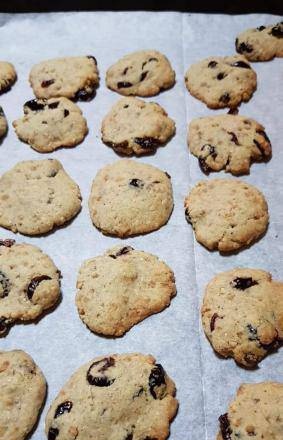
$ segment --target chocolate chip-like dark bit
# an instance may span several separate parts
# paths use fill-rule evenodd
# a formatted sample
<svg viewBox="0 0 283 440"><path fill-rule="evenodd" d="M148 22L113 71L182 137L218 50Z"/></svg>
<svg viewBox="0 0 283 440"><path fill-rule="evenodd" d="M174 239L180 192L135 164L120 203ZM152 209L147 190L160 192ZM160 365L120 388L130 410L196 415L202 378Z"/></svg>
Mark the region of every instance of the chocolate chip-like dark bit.
<svg viewBox="0 0 283 440"><path fill-rule="evenodd" d="M55 440L56 438L59 434L59 430L56 428L51 427L48 432L48 440Z"/></svg>
<svg viewBox="0 0 283 440"><path fill-rule="evenodd" d="M201 151L202 151L208 152L209 157L210 156L215 160L217 156L217 154L215 146L214 146L210 144L205 144L201 147Z"/></svg>
<svg viewBox="0 0 283 440"><path fill-rule="evenodd" d="M4 317L0 317L0 336L1 336L8 332L9 326L9 321Z"/></svg>
<svg viewBox="0 0 283 440"><path fill-rule="evenodd" d="M250 44L242 42L239 45L238 39L236 39L236 48L239 53L251 53L253 51L253 47Z"/></svg>
<svg viewBox="0 0 283 440"><path fill-rule="evenodd" d="M11 283L9 279L5 273L0 270L0 299L5 297L8 296L9 293L11 289Z"/></svg>
<svg viewBox="0 0 283 440"><path fill-rule="evenodd" d="M122 248L115 254L108 255L112 258L115 259L118 257L126 254L133 250L135 250L130 246L126 246Z"/></svg>
<svg viewBox="0 0 283 440"><path fill-rule="evenodd" d="M217 319L224 319L221 317L216 313L214 313L211 318L210 325L210 329L212 333L215 329L215 323Z"/></svg>
<svg viewBox="0 0 283 440"><path fill-rule="evenodd" d="M105 375L105 371L109 368L115 365L115 361L113 357L109 357L103 359L99 361L94 362L88 369L86 377L89 384L92 385L100 387L108 387L112 385L114 383L115 379L110 379ZM101 373L100 374L99 376L93 376L91 372L93 368L99 366L97 365L101 364L100 368L97 369L97 373Z"/></svg>
<svg viewBox="0 0 283 440"><path fill-rule="evenodd" d="M260 26L258 27L257 28L258 31L262 31L267 28L264 26Z"/></svg>
<svg viewBox="0 0 283 440"><path fill-rule="evenodd" d="M221 434L222 434L223 440L231 440L231 436L232 432L230 425L227 412L225 414L220 416L219 418Z"/></svg>
<svg viewBox="0 0 283 440"><path fill-rule="evenodd" d="M129 435L128 433L124 439L125 440L132 440L133 438L133 433L129 433Z"/></svg>
<svg viewBox="0 0 283 440"><path fill-rule="evenodd" d="M33 296L35 290L42 281L47 280L51 280L51 277L50 277L46 275L42 275L40 276L34 277L30 282L27 288L27 296L29 300L31 300Z"/></svg>
<svg viewBox="0 0 283 440"><path fill-rule="evenodd" d="M221 72L217 75L217 80L221 80L227 76L225 73Z"/></svg>
<svg viewBox="0 0 283 440"><path fill-rule="evenodd" d="M234 142L238 147L239 143L239 142L237 137L235 133L233 132L228 132L228 133L231 137L231 141Z"/></svg>
<svg viewBox="0 0 283 440"><path fill-rule="evenodd" d="M234 288L238 289L239 290L245 290L253 286L258 284L258 282L251 277L238 277L231 281L230 285Z"/></svg>
<svg viewBox="0 0 283 440"><path fill-rule="evenodd" d="M190 215L189 210L190 209L186 208L185 213L185 217L188 223L191 224L192 224L192 221Z"/></svg>
<svg viewBox="0 0 283 440"><path fill-rule="evenodd" d="M3 239L5 240L0 239L0 246L11 247L14 245L16 241L13 239Z"/></svg>
<svg viewBox="0 0 283 440"><path fill-rule="evenodd" d="M221 102L225 104L226 104L230 101L230 97L229 93L225 92L222 96L221 94L220 100L219 98L220 102Z"/></svg>
<svg viewBox="0 0 283 440"><path fill-rule="evenodd" d="M157 395L155 389L156 387L160 387L162 385L166 384L165 379L165 372L161 364L156 364L152 370L149 377L149 384L150 392L154 399L157 399Z"/></svg>
<svg viewBox="0 0 283 440"><path fill-rule="evenodd" d="M67 117L69 114L70 113L69 110L65 109L64 110L64 117Z"/></svg>
<svg viewBox="0 0 283 440"><path fill-rule="evenodd" d="M140 76L140 82L142 82L146 77L148 73L148 71L144 71L146 72L142 72L142 74Z"/></svg>
<svg viewBox="0 0 283 440"><path fill-rule="evenodd" d="M210 61L208 64L208 67L211 68L215 68L218 63L217 62L213 60L214 61Z"/></svg>
<svg viewBox="0 0 283 440"><path fill-rule="evenodd" d="M200 168L207 176L210 173L211 169L206 162L205 158L199 158L198 160Z"/></svg>
<svg viewBox="0 0 283 440"><path fill-rule="evenodd" d="M144 182L140 179L134 178L129 181L129 185L137 188L141 188L140 189L144 187Z"/></svg>
<svg viewBox="0 0 283 440"><path fill-rule="evenodd" d="M257 329L250 324L248 324L247 327L249 334L249 338L247 338L251 341L258 340L258 338Z"/></svg>
<svg viewBox="0 0 283 440"><path fill-rule="evenodd" d="M283 27L281 22L281 25L279 24L275 26L271 29L271 34L276 37L279 38L283 38Z"/></svg>
<svg viewBox="0 0 283 440"><path fill-rule="evenodd" d="M97 61L95 57L91 55L88 55L87 58L93 60L93 61L95 64L96 65L97 65Z"/></svg>
<svg viewBox="0 0 283 440"><path fill-rule="evenodd" d="M59 101L55 101L55 102L49 104L48 107L50 109L56 109L58 107L59 103Z"/></svg>
<svg viewBox="0 0 283 440"><path fill-rule="evenodd" d="M239 109L236 107L234 108L230 108L228 112L226 113L232 115L237 115L239 113Z"/></svg>
<svg viewBox="0 0 283 440"><path fill-rule="evenodd" d="M39 102L35 99L28 101L24 104L24 107L28 107L30 110L35 111L40 111L44 109L44 104L38 103Z"/></svg>
<svg viewBox="0 0 283 440"><path fill-rule="evenodd" d="M0 116L4 116L5 115L4 112L3 108L0 106Z"/></svg>
<svg viewBox="0 0 283 440"><path fill-rule="evenodd" d="M142 148L147 149L155 148L158 146L159 142L158 140L152 137L146 137L142 138L140 137L136 137L135 139L134 137L134 142L141 146Z"/></svg>
<svg viewBox="0 0 283 440"><path fill-rule="evenodd" d="M41 82L41 87L43 88L47 88L54 83L55 83L55 80L53 79L49 79L51 80L46 80Z"/></svg>
<svg viewBox="0 0 283 440"><path fill-rule="evenodd" d="M232 64L231 65L232 67L236 67L243 68L251 69L250 65L247 63L243 61L237 61Z"/></svg>
<svg viewBox="0 0 283 440"><path fill-rule="evenodd" d="M91 100L93 98L95 94L95 90L88 91L84 89L79 89L75 95L74 99L76 100L87 101Z"/></svg>
<svg viewBox="0 0 283 440"><path fill-rule="evenodd" d="M62 415L67 412L67 413L71 413L70 412L72 408L73 404L71 401L66 401L58 405L58 406L55 412L54 418L56 418Z"/></svg>
<svg viewBox="0 0 283 440"><path fill-rule="evenodd" d="M133 84L129 82L128 82L121 81L117 83L117 87L118 89L123 88L128 88L133 86Z"/></svg>

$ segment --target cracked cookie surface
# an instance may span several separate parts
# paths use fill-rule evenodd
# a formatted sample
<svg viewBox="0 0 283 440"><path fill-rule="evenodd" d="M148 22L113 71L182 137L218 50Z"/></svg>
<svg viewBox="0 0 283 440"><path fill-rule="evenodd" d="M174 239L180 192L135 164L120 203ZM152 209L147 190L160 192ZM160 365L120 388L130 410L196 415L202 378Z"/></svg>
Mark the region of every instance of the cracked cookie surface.
<svg viewBox="0 0 283 440"><path fill-rule="evenodd" d="M0 401L0 436L1 440L24 440L32 430L38 418L42 406L44 402L46 391L46 384L45 379L41 371L28 354L20 350L15 350L11 351L0 351L0 386L1 390Z"/></svg>
<svg viewBox="0 0 283 440"><path fill-rule="evenodd" d="M43 312L56 304L60 296L59 272L50 257L42 252L39 248L28 244L15 244L14 240L0 240L0 334L1 336L7 333L11 325L16 322L34 320L43 314Z"/></svg>
<svg viewBox="0 0 283 440"><path fill-rule="evenodd" d="M271 156L271 145L263 126L253 119L243 116L226 114L214 116L204 117L195 119L190 123L188 133L188 143L191 153L198 157L200 167L206 175L211 171L219 171L223 169L227 172L237 175L249 173L251 162L267 161Z"/></svg>
<svg viewBox="0 0 283 440"><path fill-rule="evenodd" d="M89 100L93 98L99 82L99 78L96 59L92 56L82 56L80 57L66 57L47 60L35 65L31 70L29 77L30 83L36 97L40 99L48 99L54 97L65 97L70 99Z"/></svg>
<svg viewBox="0 0 283 440"><path fill-rule="evenodd" d="M79 271L77 282L77 289L76 302L79 314L83 322L93 331L108 336L121 336L133 326L147 317L162 310L170 304L171 299L176 293L174 275L171 269L154 255L141 251L135 250L129 246L117 246L106 251L105 254L85 261Z"/></svg>
<svg viewBox="0 0 283 440"><path fill-rule="evenodd" d="M173 209L173 197L170 176L156 167L131 160L124 159L106 166L97 173L92 185L89 201L89 207L91 219L96 227L106 234L114 235L119 237L123 237L150 232L160 228L167 222Z"/></svg>
<svg viewBox="0 0 283 440"><path fill-rule="evenodd" d="M60 162L54 159L43 159L45 160L24 161L20 162L0 177L0 225L15 232L19 232L28 235L36 235L46 233L72 219L79 211L81 207L81 194L78 186L69 176L65 171Z"/></svg>
<svg viewBox="0 0 283 440"><path fill-rule="evenodd" d="M175 398L175 386L160 364L156 364L154 357L140 354L121 354L96 358L80 368L74 373L62 389L50 407L46 419L46 433L49 440L68 440L78 438L85 440L92 438L99 440L136 440L147 439L166 440L169 434L170 421L174 418L177 411L178 402Z"/></svg>
<svg viewBox="0 0 283 440"><path fill-rule="evenodd" d="M17 76L14 66L10 63L5 61L0 61L0 94L10 90L11 86L16 82Z"/></svg>
<svg viewBox="0 0 283 440"><path fill-rule="evenodd" d="M217 275L207 284L201 312L204 331L215 351L226 358L233 357L238 364L247 367L254 367L267 355L269 351L275 348L283 337L283 283L272 281L271 274L262 270L243 268L237 268Z"/></svg>
<svg viewBox="0 0 283 440"><path fill-rule="evenodd" d="M197 241L198 241L210 250L218 249L221 252L232 252L251 244L264 234L267 228L269 219L267 203L263 195L256 187L239 180L216 179L205 181L200 181L190 192L185 201L185 214L188 222L192 224Z"/></svg>
<svg viewBox="0 0 283 440"><path fill-rule="evenodd" d="M127 97L119 100L111 109L102 122L102 141L119 153L130 155L134 154L141 155L151 153L155 151L157 147L167 142L172 137L175 132L175 124L173 120L169 118L164 109L156 103L143 101L137 98L131 97Z"/></svg>
<svg viewBox="0 0 283 440"><path fill-rule="evenodd" d="M190 66L185 76L185 83L188 90L193 96L202 101L209 107L214 109L227 107L234 108L250 99L257 86L257 77L256 73L251 67L249 63L243 55L235 55L224 57L210 57L205 59Z"/></svg>
<svg viewBox="0 0 283 440"><path fill-rule="evenodd" d="M125 56L109 68L106 74L106 83L109 88L123 95L135 95L143 97L156 95L160 92L173 86L175 82L175 73L172 68L170 63L166 56L159 52L154 50L145 50L131 53Z"/></svg>
<svg viewBox="0 0 283 440"><path fill-rule="evenodd" d="M283 57L283 22L281 22L276 24L267 26L260 26L257 28L251 28L241 33L237 36L235 44L237 52L242 53L249 61L267 61L272 59L275 57Z"/></svg>

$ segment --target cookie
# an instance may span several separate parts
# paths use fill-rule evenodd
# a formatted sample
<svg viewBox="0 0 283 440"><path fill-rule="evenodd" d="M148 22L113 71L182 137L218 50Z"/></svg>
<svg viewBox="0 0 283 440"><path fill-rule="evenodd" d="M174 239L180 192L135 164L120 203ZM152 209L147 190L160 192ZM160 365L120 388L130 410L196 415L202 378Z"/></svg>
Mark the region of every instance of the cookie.
<svg viewBox="0 0 283 440"><path fill-rule="evenodd" d="M72 99L86 101L93 98L99 82L99 78L96 59L92 56L82 56L78 57L66 57L43 61L32 68L29 78L30 83L36 97L40 99L48 99L54 97L64 97Z"/></svg>
<svg viewBox="0 0 283 440"><path fill-rule="evenodd" d="M171 299L176 293L175 279L172 270L155 256L145 252L135 250L129 246L117 246L107 251L103 255L85 261L80 269L77 281L77 289L76 302L79 314L83 322L94 332L108 336L121 336L133 326L147 317L162 310L170 304Z"/></svg>
<svg viewBox="0 0 283 440"><path fill-rule="evenodd" d="M43 153L47 152L51 152L60 147L72 147L82 142L88 131L87 124L79 107L67 98L52 98L48 100L32 100L25 103L24 108L24 116L12 123L18 136L21 140L28 143L36 150Z"/></svg>
<svg viewBox="0 0 283 440"><path fill-rule="evenodd" d="M172 137L175 132L175 124L173 120L169 118L164 109L158 104L151 102L145 102L137 98L131 97L127 97L119 100L111 109L102 122L102 141L119 153L130 155L135 154L140 155L154 152L157 147L167 142Z"/></svg>
<svg viewBox="0 0 283 440"><path fill-rule="evenodd" d="M18 321L29 321L34 320L41 316L46 309L49 309L57 303L60 296L59 272L51 259L38 248L29 244L15 244L14 240L0 240L0 336L6 334L12 324Z"/></svg>
<svg viewBox="0 0 283 440"><path fill-rule="evenodd" d="M144 50L131 53L125 56L109 68L106 74L106 83L107 87L123 95L134 95L143 97L156 95L161 91L165 90L173 86L175 82L175 73L172 68L170 63L166 56L159 52L154 50Z"/></svg>
<svg viewBox="0 0 283 440"><path fill-rule="evenodd" d="M44 402L46 391L46 382L42 372L28 354L20 350L15 350L11 351L0 351L0 387L1 391L0 398L0 436L1 440L25 440L35 425Z"/></svg>
<svg viewBox="0 0 283 440"><path fill-rule="evenodd" d="M219 171L223 169L227 172L237 175L248 173L252 162L267 161L271 156L271 146L270 141L266 134L263 126L256 121L250 118L238 115L227 114L194 119L189 125L188 138L188 143L191 153L198 157L200 168L206 175L211 171Z"/></svg>
<svg viewBox="0 0 283 440"><path fill-rule="evenodd" d="M274 25L265 26L249 29L241 33L237 36L235 44L237 52L244 55L249 61L267 61L272 59L275 57L283 57L283 21Z"/></svg>
<svg viewBox="0 0 283 440"><path fill-rule="evenodd" d="M17 75L14 67L11 63L3 61L0 61L0 94L10 90L11 87L15 82L17 78Z"/></svg>
<svg viewBox="0 0 283 440"><path fill-rule="evenodd" d="M263 195L258 189L251 185L239 180L214 179L207 181L200 181L191 191L185 200L185 213L187 221L192 224L197 241L198 241L210 250L218 249L221 252L229 252L238 250L252 243L262 236L267 229L269 220L267 203Z"/></svg>
<svg viewBox="0 0 283 440"><path fill-rule="evenodd" d="M216 440L248 440L252 438L256 440L262 439L267 440L282 440L283 424L282 414L283 402L283 384L274 382L262 382L264 383L242 384L238 390L236 397L229 407L228 412L219 417L220 427L220 431Z"/></svg>
<svg viewBox="0 0 283 440"><path fill-rule="evenodd" d="M261 270L242 268L236 268L219 274L212 279L206 289L201 312L204 331L215 351L226 358L231 357L239 364L246 367L255 367L270 350L275 348L283 335L283 283L273 281L270 273Z"/></svg>
<svg viewBox="0 0 283 440"><path fill-rule="evenodd" d="M54 228L62 225L71 219L80 211L81 205L81 196L79 188L66 172L59 161L52 159L47 159L43 160L25 161L20 162L7 172L0 179L0 226L4 227L13 231L29 235L36 235L46 233L50 231Z"/></svg>
<svg viewBox="0 0 283 440"><path fill-rule="evenodd" d="M78 438L85 440L93 439L100 440L110 440L121 439L125 440L148 439L164 440L168 438L170 423L177 411L178 402L175 398L175 386L160 364L156 364L154 357L140 354L119 354L94 359L78 369L64 386L50 407L46 419L46 434L49 440L66 440Z"/></svg>
<svg viewBox="0 0 283 440"><path fill-rule="evenodd" d="M8 130L8 126L6 118L2 107L0 105L0 141L6 134Z"/></svg>
<svg viewBox="0 0 283 440"><path fill-rule="evenodd" d="M192 95L205 103L210 108L214 109L227 107L234 108L250 99L257 86L257 77L256 73L251 67L246 58L240 55L223 57L209 57L191 66L186 73L185 78L185 83L188 90Z"/></svg>
<svg viewBox="0 0 283 440"><path fill-rule="evenodd" d="M108 165L100 170L93 181L89 202L90 215L94 225L104 233L120 237L127 237L133 235L146 233L158 229L167 222L173 209L173 198L171 181L168 174L153 166L124 159Z"/></svg>

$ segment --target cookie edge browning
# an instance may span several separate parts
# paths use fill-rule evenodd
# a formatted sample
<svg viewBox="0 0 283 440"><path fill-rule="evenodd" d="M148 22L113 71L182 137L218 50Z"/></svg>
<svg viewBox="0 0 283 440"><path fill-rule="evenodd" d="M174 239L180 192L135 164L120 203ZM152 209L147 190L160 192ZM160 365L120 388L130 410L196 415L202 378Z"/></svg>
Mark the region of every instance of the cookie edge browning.
<svg viewBox="0 0 283 440"><path fill-rule="evenodd" d="M16 70L13 64L9 62L5 61L1 61L8 64L9 64L13 72L12 73L13 75L10 81L7 85L2 88L0 88L0 95L1 95L10 91L12 87L15 83L16 82L18 77L17 74Z"/></svg>

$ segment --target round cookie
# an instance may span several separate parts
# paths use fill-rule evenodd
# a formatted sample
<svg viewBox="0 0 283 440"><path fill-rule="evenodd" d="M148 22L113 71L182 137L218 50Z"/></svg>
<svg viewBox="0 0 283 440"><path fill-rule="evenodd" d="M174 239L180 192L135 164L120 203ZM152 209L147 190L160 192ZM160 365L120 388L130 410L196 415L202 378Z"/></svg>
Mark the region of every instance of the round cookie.
<svg viewBox="0 0 283 440"><path fill-rule="evenodd" d="M0 105L0 141L6 134L8 130L8 126L6 118L2 107Z"/></svg>
<svg viewBox="0 0 283 440"><path fill-rule="evenodd" d="M94 332L108 336L121 336L134 325L150 315L161 311L170 304L171 299L176 293L175 279L172 270L155 256L141 251L137 251L129 246L117 246L107 251L103 255L85 261L80 269L77 281L77 289L76 302L79 314L83 322Z"/></svg>
<svg viewBox="0 0 283 440"><path fill-rule="evenodd" d="M125 56L109 68L106 74L106 81L107 87L123 95L135 95L144 97L149 96L153 96L157 94L161 91L165 90L173 86L175 82L175 73L172 68L170 63L166 56L159 52L154 50L144 50L131 53Z"/></svg>
<svg viewBox="0 0 283 440"><path fill-rule="evenodd" d="M97 440L110 440L123 439L127 440L146 439L164 440L168 438L170 423L177 411L178 403L175 397L175 386L160 364L156 364L153 356L138 354L122 354L96 358L78 369L64 386L50 407L46 419L46 434L49 440L68 440L78 438L85 440L93 438Z"/></svg>
<svg viewBox="0 0 283 440"><path fill-rule="evenodd" d="M251 67L246 58L240 55L223 57L209 57L191 66L186 73L185 78L186 87L192 95L202 101L210 108L214 109L227 107L234 108L241 104L242 101L246 102L250 99L257 86L257 77L256 73Z"/></svg>
<svg viewBox="0 0 283 440"><path fill-rule="evenodd" d="M24 108L24 117L15 121L14 120L13 125L17 134L20 139L29 144L36 150L43 153L47 152L51 152L60 147L72 147L82 142L88 131L87 124L79 107L67 98L52 98L48 100L32 100L25 103Z"/></svg>
<svg viewBox="0 0 283 440"><path fill-rule="evenodd" d="M52 159L44 159L46 160L23 161L18 163L10 170L1 176L0 181L0 225L15 232L30 235L36 235L46 233L50 231L57 226L61 226L75 216L81 210L81 194L78 186L67 174L59 161Z"/></svg>
<svg viewBox="0 0 283 440"><path fill-rule="evenodd" d="M25 440L35 425L44 402L46 391L46 382L42 372L28 354L20 350L15 350L11 351L0 351L0 387L1 391L0 398L0 436L1 440Z"/></svg>
<svg viewBox="0 0 283 440"><path fill-rule="evenodd" d="M164 144L172 137L175 132L175 124L173 120L169 118L164 109L158 104L151 102L145 102L137 98L131 97L127 97L119 100L112 108L103 120L102 125L102 141L119 153L130 155L135 154L140 155L154 152L158 146Z"/></svg>
<svg viewBox="0 0 283 440"><path fill-rule="evenodd" d="M261 270L242 268L238 268L218 274L211 280L206 289L201 312L204 331L215 351L225 358L232 357L241 365L247 367L255 367L268 352L275 347L283 336L283 283L273 282L270 273Z"/></svg>
<svg viewBox="0 0 283 440"><path fill-rule="evenodd" d="M248 440L252 438L256 439L273 440L282 440L283 424L282 414L283 400L283 384L274 382L262 382L264 383L243 384L239 387L236 397L230 405L227 413L219 417L220 427L220 431L217 437L217 440Z"/></svg>
<svg viewBox="0 0 283 440"><path fill-rule="evenodd" d="M43 312L56 304L60 296L60 291L59 272L51 259L38 248L29 244L15 244L15 240L0 240L0 336L6 334L12 324L18 321L29 321L34 320L41 316Z"/></svg>
<svg viewBox="0 0 283 440"><path fill-rule="evenodd" d="M82 56L78 57L70 57L58 58L44 61L34 66L31 70L29 78L30 83L36 97L40 99L48 99L54 97L64 97L72 99L87 101L93 98L99 82L99 78L96 59L92 56Z"/></svg>
<svg viewBox="0 0 283 440"><path fill-rule="evenodd" d="M0 61L0 94L10 90L11 87L15 82L17 78L17 75L14 67L11 63L3 61Z"/></svg>
<svg viewBox="0 0 283 440"><path fill-rule="evenodd" d="M214 180L201 181L193 188L185 200L185 213L187 221L192 224L197 241L198 241L210 250L218 249L221 252L229 252L237 250L246 246L252 243L264 234L268 226L269 217L267 203L262 193L255 187L239 180L213 179Z"/></svg>
<svg viewBox="0 0 283 440"><path fill-rule="evenodd" d="M124 159L108 165L100 170L93 181L89 202L90 215L94 225L104 233L120 237L127 237L132 235L146 233L158 229L167 222L173 209L173 198L171 181L168 174L153 166Z"/></svg>
<svg viewBox="0 0 283 440"><path fill-rule="evenodd" d="M267 61L272 59L275 57L283 57L283 21L274 25L266 26L261 26L257 28L248 29L237 36L235 44L237 52L244 55L249 61Z"/></svg>
<svg viewBox="0 0 283 440"><path fill-rule="evenodd" d="M262 125L250 118L238 115L226 114L214 116L204 117L195 119L190 123L188 133L188 143L191 153L198 157L200 168L206 175L211 171L219 171L223 169L227 172L237 175L249 173L251 163L255 161L267 161L271 156L271 145Z"/></svg>

